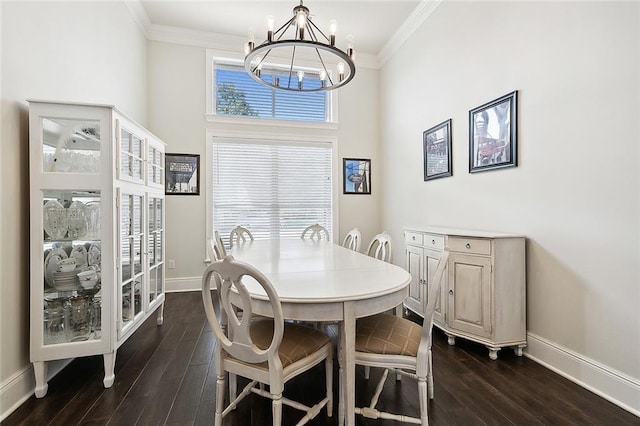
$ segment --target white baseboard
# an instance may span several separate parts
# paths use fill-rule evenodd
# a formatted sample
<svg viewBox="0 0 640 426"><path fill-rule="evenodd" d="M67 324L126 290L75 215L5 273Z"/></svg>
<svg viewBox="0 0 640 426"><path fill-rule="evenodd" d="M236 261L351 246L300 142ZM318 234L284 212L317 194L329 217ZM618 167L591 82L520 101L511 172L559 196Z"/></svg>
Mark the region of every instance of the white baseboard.
<svg viewBox="0 0 640 426"><path fill-rule="evenodd" d="M0 423L34 394L35 388L35 379L32 364L29 365L16 373L8 379L0 384ZM48 374L47 382L51 379L70 363L74 359L66 359L62 360L50 361L47 366Z"/></svg>
<svg viewBox="0 0 640 426"><path fill-rule="evenodd" d="M165 290L167 293L176 292L201 291L202 281L202 276L194 277L173 278L165 280Z"/></svg>
<svg viewBox="0 0 640 426"><path fill-rule="evenodd" d="M525 356L596 394L639 417L640 417L640 380L631 377L600 363L543 338L532 333L527 333L528 339L528 345L525 351Z"/></svg>

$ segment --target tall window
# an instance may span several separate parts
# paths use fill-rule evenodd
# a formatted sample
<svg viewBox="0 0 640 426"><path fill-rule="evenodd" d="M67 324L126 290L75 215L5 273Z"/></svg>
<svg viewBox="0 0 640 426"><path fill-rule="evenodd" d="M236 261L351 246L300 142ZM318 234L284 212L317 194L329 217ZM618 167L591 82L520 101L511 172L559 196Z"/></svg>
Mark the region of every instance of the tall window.
<svg viewBox="0 0 640 426"><path fill-rule="evenodd" d="M286 239L299 238L305 227L318 222L332 233L332 144L282 141L278 142L266 142L246 140L216 140L213 144L212 168L213 220L214 229L219 231L225 243L231 230L238 225L246 226L257 239L275 238Z"/></svg>
<svg viewBox="0 0 640 426"><path fill-rule="evenodd" d="M327 92L305 92L305 93L274 89L263 85L252 79L240 65L216 63L214 72L215 84L215 110L217 115L246 116L270 119L321 122L329 121L330 113ZM288 72L272 68L263 70L262 74L264 79L271 81L276 77L283 83L290 78ZM317 74L305 73L304 84L310 87L320 87L320 80ZM297 82L297 75L292 75L291 80Z"/></svg>

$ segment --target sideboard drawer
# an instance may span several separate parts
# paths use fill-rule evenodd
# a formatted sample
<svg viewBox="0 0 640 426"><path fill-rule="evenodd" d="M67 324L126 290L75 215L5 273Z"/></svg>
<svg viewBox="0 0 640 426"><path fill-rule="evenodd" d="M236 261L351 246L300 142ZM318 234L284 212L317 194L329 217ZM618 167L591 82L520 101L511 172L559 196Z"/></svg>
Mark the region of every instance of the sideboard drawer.
<svg viewBox="0 0 640 426"><path fill-rule="evenodd" d="M448 245L450 250L458 252L471 253L483 255L491 255L491 240L485 239L467 238L453 237L449 237Z"/></svg>
<svg viewBox="0 0 640 426"><path fill-rule="evenodd" d="M421 246L423 242L423 236L421 233L417 233L409 231L405 231L405 242L408 244L416 245L420 245Z"/></svg>
<svg viewBox="0 0 640 426"><path fill-rule="evenodd" d="M441 235L428 234L424 234L423 239L423 247L428 248L439 250L444 250L444 243L445 237Z"/></svg>

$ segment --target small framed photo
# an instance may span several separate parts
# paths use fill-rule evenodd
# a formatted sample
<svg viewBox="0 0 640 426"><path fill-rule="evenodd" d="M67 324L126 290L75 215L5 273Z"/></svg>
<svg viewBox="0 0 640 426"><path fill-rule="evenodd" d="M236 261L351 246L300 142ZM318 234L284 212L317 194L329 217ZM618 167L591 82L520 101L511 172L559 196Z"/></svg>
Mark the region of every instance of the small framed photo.
<svg viewBox="0 0 640 426"><path fill-rule="evenodd" d="M200 155L194 154L185 154L165 153L165 195L200 195Z"/></svg>
<svg viewBox="0 0 640 426"><path fill-rule="evenodd" d="M361 159L343 158L343 194L371 194L371 159Z"/></svg>
<svg viewBox="0 0 640 426"><path fill-rule="evenodd" d="M469 112L469 142L470 146L469 157L469 172L472 173L501 168L517 166L517 128L516 124L517 116L517 90L476 108Z"/></svg>
<svg viewBox="0 0 640 426"><path fill-rule="evenodd" d="M445 177L452 176L452 162L451 149L452 145L451 132L451 118L423 132L424 171L424 181Z"/></svg>

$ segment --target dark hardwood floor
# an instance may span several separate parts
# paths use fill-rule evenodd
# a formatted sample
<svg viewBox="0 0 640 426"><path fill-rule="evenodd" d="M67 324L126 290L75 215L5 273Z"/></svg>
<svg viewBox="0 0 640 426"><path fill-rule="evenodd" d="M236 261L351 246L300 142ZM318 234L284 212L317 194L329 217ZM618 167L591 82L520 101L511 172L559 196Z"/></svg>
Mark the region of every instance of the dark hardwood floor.
<svg viewBox="0 0 640 426"><path fill-rule="evenodd" d="M213 425L215 397L214 347L215 339L206 322L199 292L167 294L164 325L157 327L153 315L117 352L115 384L109 389L102 388L103 362L101 356L78 358L49 382L48 395L40 400L32 397L4 421L2 425L103 425ZM448 346L444 335L436 330L434 340L434 361L435 398L429 405L430 425L640 425L639 418L524 357L516 357L510 349L501 350L498 361L491 361L484 346L458 339L456 346ZM403 377L401 382L387 380L381 399L381 407L389 409L396 407L408 415L418 415L417 387L414 381ZM224 423L230 425L271 425L270 401L252 394ZM288 383L285 394L308 404L320 400L324 387L324 368L320 364L310 372ZM372 370L370 382L365 381L359 368L357 374L357 404L366 404L376 385L380 372ZM310 425L336 425L337 400L333 417L329 419L323 411ZM294 425L301 416L300 412L284 407L284 425ZM397 425L401 423L381 420L367 420L357 415L357 425Z"/></svg>

